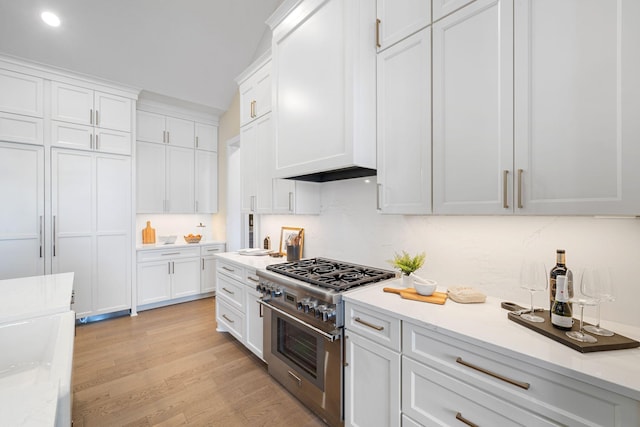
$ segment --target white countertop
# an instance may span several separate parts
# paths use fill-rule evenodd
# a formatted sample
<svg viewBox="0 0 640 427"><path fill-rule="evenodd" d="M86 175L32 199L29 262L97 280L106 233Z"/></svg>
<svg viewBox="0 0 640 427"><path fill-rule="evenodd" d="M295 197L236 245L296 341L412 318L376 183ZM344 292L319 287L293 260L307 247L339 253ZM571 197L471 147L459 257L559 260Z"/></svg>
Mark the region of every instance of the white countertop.
<svg viewBox="0 0 640 427"><path fill-rule="evenodd" d="M596 352L583 354L524 327L508 319L506 310L500 307L501 300L489 296L483 304L460 304L448 299L444 305L439 305L403 299L398 295L383 292L382 287L392 287L401 288L401 281L397 280L355 289L344 294L344 300L368 305L406 321L418 324L476 345L480 345L546 369L584 381L640 401L640 348ZM640 328L603 321L603 326L629 338L640 340ZM447 289L437 289L443 293Z"/></svg>
<svg viewBox="0 0 640 427"><path fill-rule="evenodd" d="M40 383L14 387L7 389L0 389L0 425L4 426L25 427L39 427L54 426L56 420L58 393L58 385L48 382Z"/></svg>
<svg viewBox="0 0 640 427"><path fill-rule="evenodd" d="M65 312L70 310L70 302L73 286L74 272L58 274L1 280L0 281L0 324L30 318Z"/></svg>
<svg viewBox="0 0 640 427"><path fill-rule="evenodd" d="M256 255L243 255L236 252L226 252L224 253L219 253L215 254L215 257L237 264L251 268L258 269L263 269L267 266L273 264L283 263L287 261L285 256L279 258L266 255L254 256Z"/></svg>
<svg viewBox="0 0 640 427"><path fill-rule="evenodd" d="M136 244L136 251L144 250L165 249L177 248L182 247L198 247L210 245L223 245L226 243L223 241L206 240L208 241L201 240L199 243L187 243L182 237L178 237L175 243L171 244L156 243L150 244Z"/></svg>

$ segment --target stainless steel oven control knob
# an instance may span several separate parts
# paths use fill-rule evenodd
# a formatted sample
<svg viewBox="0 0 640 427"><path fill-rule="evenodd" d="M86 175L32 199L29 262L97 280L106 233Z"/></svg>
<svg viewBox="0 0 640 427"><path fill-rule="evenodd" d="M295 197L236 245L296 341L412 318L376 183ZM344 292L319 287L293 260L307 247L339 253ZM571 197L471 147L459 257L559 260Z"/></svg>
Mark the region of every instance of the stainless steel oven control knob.
<svg viewBox="0 0 640 427"><path fill-rule="evenodd" d="M304 309L304 305L309 301L309 298L303 298L297 302L296 306L299 311L301 311Z"/></svg>
<svg viewBox="0 0 640 427"><path fill-rule="evenodd" d="M315 308L317 305L317 301L310 298L309 297L308 301L303 304L303 309L305 313L309 313L311 311L315 310Z"/></svg>
<svg viewBox="0 0 640 427"><path fill-rule="evenodd" d="M282 295L282 290L278 288L276 288L271 290L271 296L274 297L278 297Z"/></svg>
<svg viewBox="0 0 640 427"><path fill-rule="evenodd" d="M315 317L321 319L323 316L324 311L327 310L327 306L325 304L321 304L316 307L315 306L314 313Z"/></svg>
<svg viewBox="0 0 640 427"><path fill-rule="evenodd" d="M327 322L334 319L336 315L336 313L335 309L330 309L330 308L323 311L322 317L324 322Z"/></svg>

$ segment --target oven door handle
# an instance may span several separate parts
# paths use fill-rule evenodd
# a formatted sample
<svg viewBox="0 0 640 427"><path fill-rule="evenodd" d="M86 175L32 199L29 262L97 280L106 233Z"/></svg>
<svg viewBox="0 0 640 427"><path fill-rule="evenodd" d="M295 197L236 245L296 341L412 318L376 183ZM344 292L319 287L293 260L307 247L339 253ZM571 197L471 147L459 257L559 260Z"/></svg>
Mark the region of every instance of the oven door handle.
<svg viewBox="0 0 640 427"><path fill-rule="evenodd" d="M331 342L333 342L341 337L339 334L330 334L323 331L301 320L278 308L272 305L265 302L261 299L258 299L257 302L268 309L273 310L279 314L308 328L321 335Z"/></svg>

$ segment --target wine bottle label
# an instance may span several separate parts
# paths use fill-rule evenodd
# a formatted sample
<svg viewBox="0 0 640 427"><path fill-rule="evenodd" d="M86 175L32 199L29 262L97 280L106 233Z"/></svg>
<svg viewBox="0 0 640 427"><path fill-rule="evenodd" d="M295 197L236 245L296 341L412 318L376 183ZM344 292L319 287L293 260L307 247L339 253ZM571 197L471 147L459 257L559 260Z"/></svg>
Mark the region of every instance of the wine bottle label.
<svg viewBox="0 0 640 427"><path fill-rule="evenodd" d="M571 328L573 325L573 318L571 317L567 317L558 315L552 312L551 316L551 320L552 324L560 327L567 328Z"/></svg>

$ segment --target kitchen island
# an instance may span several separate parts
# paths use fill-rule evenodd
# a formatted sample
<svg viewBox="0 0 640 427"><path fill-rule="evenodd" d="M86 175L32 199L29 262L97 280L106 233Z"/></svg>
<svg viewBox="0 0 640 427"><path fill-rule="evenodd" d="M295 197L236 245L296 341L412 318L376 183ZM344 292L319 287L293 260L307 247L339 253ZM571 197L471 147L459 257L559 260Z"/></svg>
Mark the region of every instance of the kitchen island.
<svg viewBox="0 0 640 427"><path fill-rule="evenodd" d="M522 422L527 425L599 425L640 426L640 348L582 354L507 319L507 311L500 308L500 300L490 297L483 304L458 304L449 299L443 306L402 299L397 295L383 292L382 287L401 287L400 281L369 286L346 293L344 297L347 359L345 425L361 424L363 420L384 419L388 425L437 422L451 423L454 417L481 424ZM364 363L386 369L377 376L389 379L390 395L379 398L372 394L362 397L358 382L364 374L359 367ZM604 321L606 327L635 340L640 340L640 329Z"/></svg>

